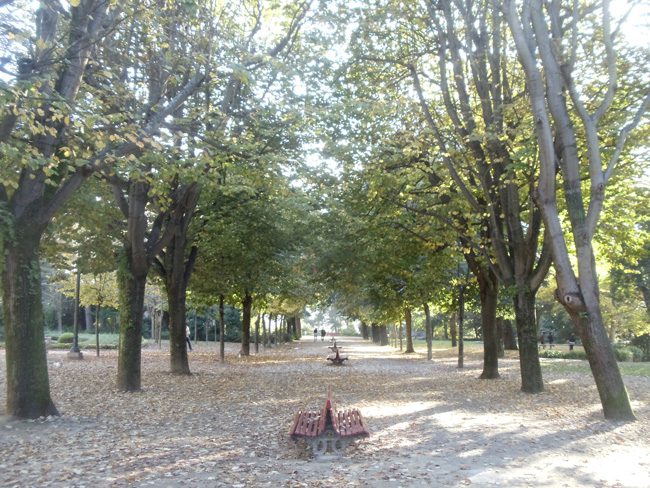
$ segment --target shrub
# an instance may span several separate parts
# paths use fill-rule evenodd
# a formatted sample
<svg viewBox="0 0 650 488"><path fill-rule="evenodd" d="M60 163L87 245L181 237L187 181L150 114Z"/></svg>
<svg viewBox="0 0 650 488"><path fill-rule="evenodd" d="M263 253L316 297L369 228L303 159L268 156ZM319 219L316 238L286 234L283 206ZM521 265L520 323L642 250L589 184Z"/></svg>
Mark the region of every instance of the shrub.
<svg viewBox="0 0 650 488"><path fill-rule="evenodd" d="M641 361L650 361L650 334L643 334L643 335L636 337L632 339L631 344L641 350L643 354Z"/></svg>
<svg viewBox="0 0 650 488"><path fill-rule="evenodd" d="M634 361L635 353L634 349L640 352L640 348L634 348L629 346L615 345L614 348L614 352L616 356L617 361L622 362L630 362Z"/></svg>
<svg viewBox="0 0 650 488"><path fill-rule="evenodd" d="M550 358L556 358L560 359L565 358L564 353L558 350L550 349L546 349L539 351L539 357Z"/></svg>
<svg viewBox="0 0 650 488"><path fill-rule="evenodd" d="M630 351L632 354L632 360L635 362L640 362L644 361L644 352L641 348L631 345L626 347L626 349Z"/></svg>
<svg viewBox="0 0 650 488"><path fill-rule="evenodd" d="M58 343L67 344L72 344L74 340L74 334L70 332L66 332L60 335L58 339Z"/></svg>

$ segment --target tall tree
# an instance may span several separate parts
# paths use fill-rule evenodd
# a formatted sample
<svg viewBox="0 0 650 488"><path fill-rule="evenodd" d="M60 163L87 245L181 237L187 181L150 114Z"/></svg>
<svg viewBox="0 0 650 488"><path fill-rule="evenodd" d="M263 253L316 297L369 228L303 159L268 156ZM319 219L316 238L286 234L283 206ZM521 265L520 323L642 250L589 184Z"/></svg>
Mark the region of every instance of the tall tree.
<svg viewBox="0 0 650 488"><path fill-rule="evenodd" d="M504 11L523 67L526 73L530 100L540 152L541 166L535 197L550 236L557 283L556 296L572 318L583 342L599 393L605 417L618 420L634 420L634 415L603 321L600 304L598 279L592 242L605 203L605 191L630 132L641 120L650 103L650 94L645 83L636 93L627 93L628 106L632 106L624 125L620 127L610 147L603 146L603 122L617 96L618 76L615 37L607 0L582 5L575 2L543 2L539 0L526 0L521 5L509 0L504 3ZM558 207L558 193L563 197L569 219L571 242L565 235ZM569 247L574 248L578 274L573 268ZM562 183L563 195L556 186L558 174ZM583 190L583 177L589 185L588 191Z"/></svg>
<svg viewBox="0 0 650 488"><path fill-rule="evenodd" d="M72 153L82 148L84 120L77 122L75 118L87 101L82 99L85 72L94 49L102 39L111 23L107 16L109 4L106 0L85 0L71 3L69 10L63 10L59 2L43 1L29 19L35 23L32 30L23 31L25 15L4 19L3 28L14 38L11 60L15 71L10 82L2 82L2 112L0 116L0 141L3 163L0 172L0 207L2 214L2 239L4 264L2 268L3 302L6 335L7 393L7 413L16 417L35 418L59 413L50 396L43 332L39 256L41 238L53 216L103 159L103 154L75 158ZM11 8L31 10L21 4Z"/></svg>

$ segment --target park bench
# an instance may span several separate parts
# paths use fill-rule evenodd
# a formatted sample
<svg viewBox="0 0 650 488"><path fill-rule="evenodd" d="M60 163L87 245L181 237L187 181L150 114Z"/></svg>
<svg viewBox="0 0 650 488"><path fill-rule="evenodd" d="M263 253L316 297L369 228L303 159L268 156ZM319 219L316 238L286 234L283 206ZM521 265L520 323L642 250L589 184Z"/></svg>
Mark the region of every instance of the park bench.
<svg viewBox="0 0 650 488"><path fill-rule="evenodd" d="M340 353L341 347L337 346L336 342L335 340L333 346L329 346L329 350L330 348L334 354L335 355L329 355L326 360L332 361L333 366L334 365L341 365L349 358L346 356L341 356Z"/></svg>
<svg viewBox="0 0 650 488"><path fill-rule="evenodd" d="M358 437L368 437L369 433L359 409L348 409L338 411L333 407L328 390L328 397L323 408L316 411L306 411L300 410L295 414L292 426L289 432L290 436L295 439L304 439L311 448L315 458L328 453L341 455L346 447Z"/></svg>

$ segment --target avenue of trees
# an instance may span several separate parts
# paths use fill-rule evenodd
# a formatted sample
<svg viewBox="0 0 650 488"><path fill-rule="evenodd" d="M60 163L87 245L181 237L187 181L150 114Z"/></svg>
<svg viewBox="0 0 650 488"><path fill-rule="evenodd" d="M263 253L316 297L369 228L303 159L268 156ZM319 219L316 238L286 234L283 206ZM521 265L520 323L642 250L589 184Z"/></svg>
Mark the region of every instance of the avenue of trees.
<svg viewBox="0 0 650 488"><path fill-rule="evenodd" d="M442 316L459 351L460 368L466 311L475 312L484 352L482 379L497 379L503 345L519 350L522 392L537 393L544 389L537 342L542 329L577 335L583 344L607 419L634 420L612 344L650 334L650 166L647 161L650 50L633 45L623 36L626 13L608 1L466 0L378 1L370 3L267 0L41 1L0 1L0 98L0 247L2 251L2 332L6 352L7 414L26 419L58 414L49 387L44 332L47 310L55 310L59 329L64 321L64 296L73 297L78 276L81 303L100 325L101 311L111 309L120 334L116 384L122 392L141 389L141 343L146 326L159 341L163 322L169 333L170 372L190 375L185 336L190 310L202 310L205 338L212 323L223 361L227 313L238 310L242 356L271 336L272 321L286 338L298 338L306 308L329 307L350 322L359 321L362 335L384 345L404 326L406 352L413 352L414 316L423 316L430 360L435 318Z"/></svg>

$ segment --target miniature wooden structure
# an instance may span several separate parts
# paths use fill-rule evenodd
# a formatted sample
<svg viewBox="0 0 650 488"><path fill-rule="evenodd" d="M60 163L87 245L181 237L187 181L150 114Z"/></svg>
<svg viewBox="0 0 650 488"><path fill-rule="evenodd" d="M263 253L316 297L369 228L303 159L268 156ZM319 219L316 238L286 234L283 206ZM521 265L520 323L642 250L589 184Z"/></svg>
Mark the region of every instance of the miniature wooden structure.
<svg viewBox="0 0 650 488"><path fill-rule="evenodd" d="M329 347L335 355L329 355L326 360L332 361L332 365L341 365L349 358L346 356L341 356L340 353L342 347L336 345L338 344L334 340L333 346L329 346Z"/></svg>
<svg viewBox="0 0 650 488"><path fill-rule="evenodd" d="M369 436L369 432L359 410L355 409L349 409L338 411L333 407L328 387L328 396L323 408L316 411L298 411L294 417L293 423L289 433L292 438L302 438L311 446L313 454L317 457L327 453L341 455L346 447L357 438Z"/></svg>

